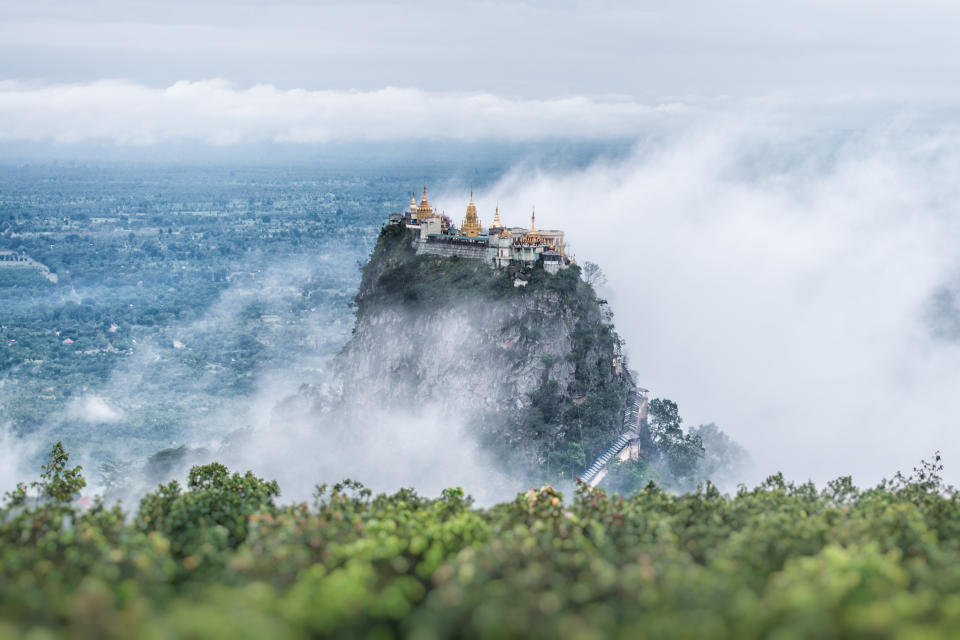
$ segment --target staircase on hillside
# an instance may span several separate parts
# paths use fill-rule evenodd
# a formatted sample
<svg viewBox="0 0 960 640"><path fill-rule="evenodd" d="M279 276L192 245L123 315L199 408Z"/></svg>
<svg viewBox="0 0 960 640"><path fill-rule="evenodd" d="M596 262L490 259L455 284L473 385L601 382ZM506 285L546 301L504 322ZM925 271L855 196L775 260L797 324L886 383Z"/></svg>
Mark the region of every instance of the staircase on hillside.
<svg viewBox="0 0 960 640"><path fill-rule="evenodd" d="M627 446L630 442L639 437L639 430L641 422L646 419L647 400L646 389L637 388L632 394L631 402L623 421L624 432L616 441L607 448L578 479L592 487L597 485L607 473L606 467L614 457L618 456Z"/></svg>

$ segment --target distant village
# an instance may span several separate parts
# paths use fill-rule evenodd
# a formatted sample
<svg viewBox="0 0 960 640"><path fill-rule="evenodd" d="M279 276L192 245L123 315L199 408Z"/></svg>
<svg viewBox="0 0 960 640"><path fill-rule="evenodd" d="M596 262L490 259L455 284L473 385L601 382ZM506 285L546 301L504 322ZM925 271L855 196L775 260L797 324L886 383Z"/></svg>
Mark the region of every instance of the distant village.
<svg viewBox="0 0 960 640"><path fill-rule="evenodd" d="M498 207L490 225L484 229L471 193L465 216L459 227L429 203L425 185L419 205L414 194L406 211L389 214L389 224L406 227L412 233L418 254L425 254L474 259L487 261L497 268L503 268L515 263L532 264L542 260L544 269L552 274L574 263L566 254L563 230L537 230L535 211L531 215L531 223L529 229L521 227L507 227L501 222Z"/></svg>

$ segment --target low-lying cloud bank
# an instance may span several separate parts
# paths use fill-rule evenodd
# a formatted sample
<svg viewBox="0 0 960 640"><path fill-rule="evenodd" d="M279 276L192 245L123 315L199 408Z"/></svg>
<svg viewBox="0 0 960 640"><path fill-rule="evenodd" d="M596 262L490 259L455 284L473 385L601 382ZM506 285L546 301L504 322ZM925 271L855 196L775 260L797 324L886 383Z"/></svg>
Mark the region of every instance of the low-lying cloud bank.
<svg viewBox="0 0 960 640"><path fill-rule="evenodd" d="M485 193L474 194L482 215L489 217L498 199L501 217L509 224L525 223L534 204L538 226L566 229L578 259L599 262L610 279L606 290L640 384L677 401L689 423L714 421L750 450L761 475L783 470L790 478L824 480L852 473L865 484L910 468L939 448L944 452L949 479L960 482L960 437L956 429L960 383L960 340L942 328L958 321L942 316L957 310L960 258L957 251L960 145L956 132L942 129L921 134L887 128L850 135L795 138L779 130L738 127L693 129L666 144L641 145L629 160L597 164L583 171L542 171L535 167L519 168Z"/></svg>
<svg viewBox="0 0 960 640"><path fill-rule="evenodd" d="M576 96L544 99L515 99L487 93L428 92L415 89L390 87L374 91L282 90L266 84L239 89L222 80L180 81L167 88L155 88L126 81L101 81L84 84L31 85L12 81L0 82L0 141L41 142L67 144L92 141L136 146L163 143L198 143L224 145L272 142L314 144L331 142L424 139L471 141L486 139L533 140L550 138L595 139L628 137L663 120L691 110L677 101L647 106L629 98Z"/></svg>
<svg viewBox="0 0 960 640"><path fill-rule="evenodd" d="M720 129L747 120L754 126L799 129L822 127L841 129L858 128L907 116L914 122L942 121L957 102L948 96L929 96L908 105L897 94L865 96L853 93L812 94L808 92L774 93L748 97L714 96L668 96L649 101L623 95L581 94L534 98L514 97L488 92L428 91L415 88L387 87L375 91L283 89L265 83L242 88L222 79L179 81L167 87L154 87L125 80L101 80L87 83L57 84L0 80L0 142L28 145L77 145L89 143L135 148L179 144L222 147L242 145L304 145L424 141L447 143L566 141L621 141L670 135L707 122Z"/></svg>

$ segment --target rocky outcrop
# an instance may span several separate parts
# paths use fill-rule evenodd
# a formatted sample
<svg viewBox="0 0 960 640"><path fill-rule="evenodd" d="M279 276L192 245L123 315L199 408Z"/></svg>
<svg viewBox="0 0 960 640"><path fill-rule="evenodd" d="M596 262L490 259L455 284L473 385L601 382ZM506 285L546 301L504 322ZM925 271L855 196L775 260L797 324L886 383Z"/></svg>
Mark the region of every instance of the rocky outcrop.
<svg viewBox="0 0 960 640"><path fill-rule="evenodd" d="M366 267L356 300L357 316L353 336L336 360L343 404L360 410L371 403L408 412L428 409L468 423L485 448L506 464L524 468L531 475L546 479L576 476L587 460L616 438L632 381L622 361L620 341L612 326L610 314L574 266L553 276L537 266L522 272L497 271L482 261L416 254L407 231L390 225L384 229ZM527 286L513 285L519 277Z"/></svg>

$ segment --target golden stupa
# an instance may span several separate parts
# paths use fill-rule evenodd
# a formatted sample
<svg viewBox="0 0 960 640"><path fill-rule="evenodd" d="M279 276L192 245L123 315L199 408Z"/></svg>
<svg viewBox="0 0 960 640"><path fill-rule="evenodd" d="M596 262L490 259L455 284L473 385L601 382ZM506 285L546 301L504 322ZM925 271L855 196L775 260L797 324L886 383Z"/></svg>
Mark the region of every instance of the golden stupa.
<svg viewBox="0 0 960 640"><path fill-rule="evenodd" d="M418 221L428 218L438 217L435 211L430 205L428 201L426 185L424 185L422 200L417 208L417 215Z"/></svg>
<svg viewBox="0 0 960 640"><path fill-rule="evenodd" d="M535 225L535 210L533 210L531 218L531 227L529 232L523 236L523 243L532 245L543 244L545 240L540 234L536 232Z"/></svg>
<svg viewBox="0 0 960 640"><path fill-rule="evenodd" d="M495 217L492 224L489 226L490 230L503 229L504 227L501 222L499 216L499 209L498 206L495 210Z"/></svg>
<svg viewBox="0 0 960 640"><path fill-rule="evenodd" d="M472 190L466 212L466 217L463 222L461 229L462 234L468 237L474 238L479 236L481 231L481 225L477 214L477 210L472 198Z"/></svg>

